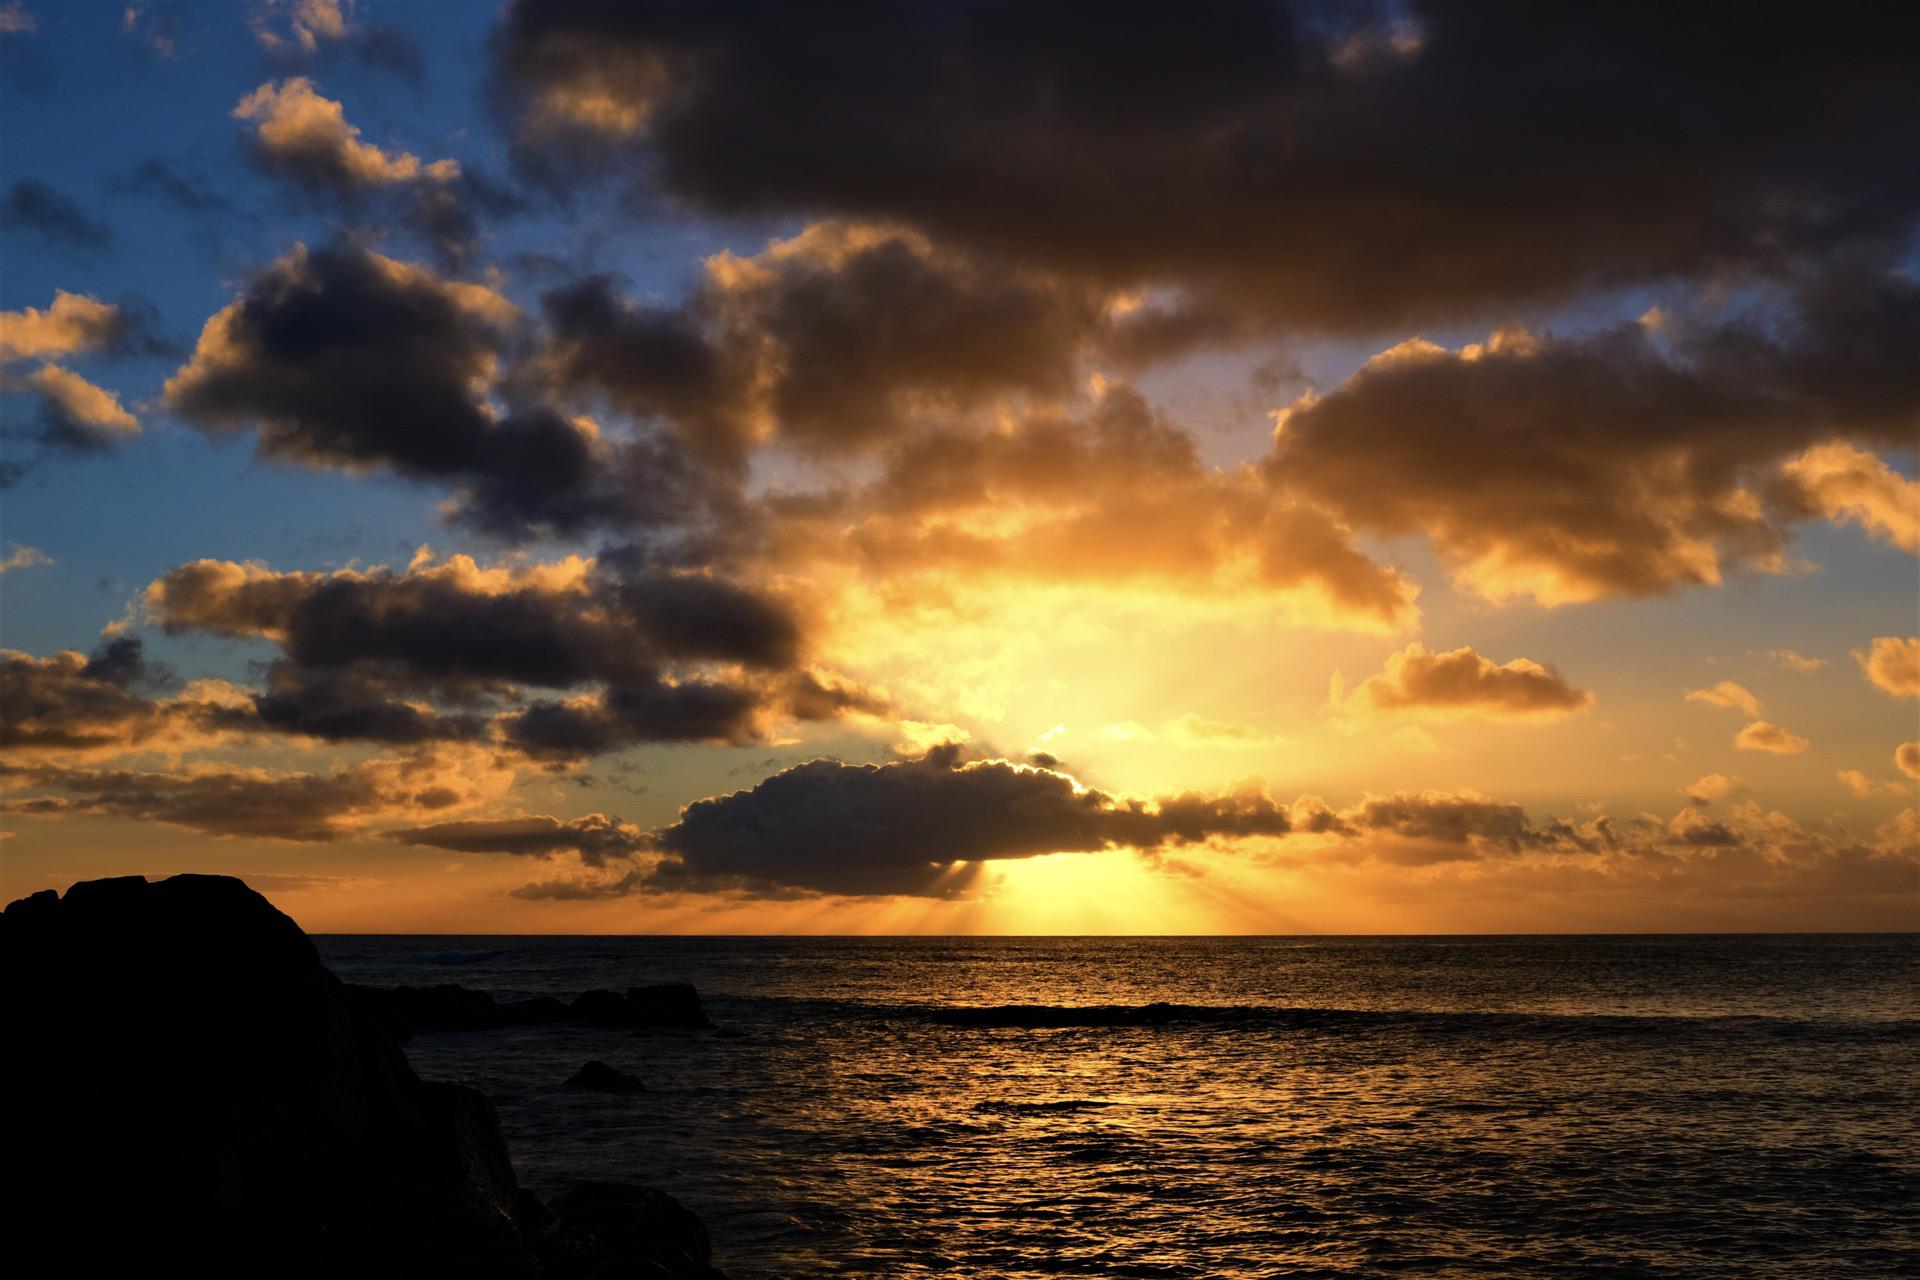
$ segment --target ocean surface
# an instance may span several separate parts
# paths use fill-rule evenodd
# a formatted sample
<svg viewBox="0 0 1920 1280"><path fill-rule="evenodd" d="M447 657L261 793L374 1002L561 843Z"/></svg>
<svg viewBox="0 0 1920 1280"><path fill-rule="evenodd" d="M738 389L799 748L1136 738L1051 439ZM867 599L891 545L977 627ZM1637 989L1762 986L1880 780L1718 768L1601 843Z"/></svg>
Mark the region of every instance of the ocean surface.
<svg viewBox="0 0 1920 1280"><path fill-rule="evenodd" d="M1920 935L1875 936L1313 939L953 939L318 937L323 958L343 980L380 985L458 983L507 999L676 980L697 985L718 1032L625 1031L564 1026L418 1035L407 1050L420 1075L471 1082L495 1099L523 1183L545 1194L581 1177L630 1180L667 1189L707 1219L719 1264L736 1280L814 1277L1772 1277L1819 1280L1920 1275ZM643 1076L646 1093L614 1096L569 1091L562 1083L589 1057Z"/></svg>

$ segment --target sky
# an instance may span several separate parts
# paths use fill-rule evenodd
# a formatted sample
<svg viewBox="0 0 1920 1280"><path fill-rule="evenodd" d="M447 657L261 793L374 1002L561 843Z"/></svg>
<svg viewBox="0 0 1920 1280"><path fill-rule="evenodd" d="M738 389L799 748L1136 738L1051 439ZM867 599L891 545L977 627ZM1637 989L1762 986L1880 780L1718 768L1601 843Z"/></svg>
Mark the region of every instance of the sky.
<svg viewBox="0 0 1920 1280"><path fill-rule="evenodd" d="M0 889L10 898L103 875L239 874L312 931L505 933L1392 933L1881 930L1920 926L1920 362L1920 14L1902 6L1409 4L521 4L310 0L178 4L0 3Z"/></svg>

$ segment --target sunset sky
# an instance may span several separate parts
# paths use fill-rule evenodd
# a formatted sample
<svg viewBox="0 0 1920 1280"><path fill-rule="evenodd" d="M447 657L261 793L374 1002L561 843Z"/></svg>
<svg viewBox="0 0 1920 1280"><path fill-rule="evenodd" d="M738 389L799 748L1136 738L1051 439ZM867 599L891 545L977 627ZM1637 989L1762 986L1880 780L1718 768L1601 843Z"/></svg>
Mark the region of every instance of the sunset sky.
<svg viewBox="0 0 1920 1280"><path fill-rule="evenodd" d="M236 873L316 931L1208 933L1898 929L1920 926L1920 237L1920 8L1896 5L951 4L91 3L0 3L0 569L0 884L7 898L104 874Z"/></svg>

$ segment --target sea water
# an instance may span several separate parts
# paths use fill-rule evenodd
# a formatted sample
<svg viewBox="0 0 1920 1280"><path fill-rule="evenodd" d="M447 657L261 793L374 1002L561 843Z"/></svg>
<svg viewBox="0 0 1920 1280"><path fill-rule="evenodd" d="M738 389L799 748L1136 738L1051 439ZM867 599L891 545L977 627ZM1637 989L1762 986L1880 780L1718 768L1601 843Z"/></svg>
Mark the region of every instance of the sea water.
<svg viewBox="0 0 1920 1280"><path fill-rule="evenodd" d="M718 1031L684 1032L553 1026L416 1035L407 1052L421 1076L470 1082L494 1098L523 1184L547 1194L581 1178L629 1180L670 1190L711 1225L717 1263L738 1280L831 1276L1122 1277L1883 1277L1920 1274L1920 936L1523 938L913 938L319 937L323 958L343 980L380 985L458 983L509 999L674 980L696 984ZM608 1096L567 1090L563 1082L590 1057L644 1077L645 1093Z"/></svg>

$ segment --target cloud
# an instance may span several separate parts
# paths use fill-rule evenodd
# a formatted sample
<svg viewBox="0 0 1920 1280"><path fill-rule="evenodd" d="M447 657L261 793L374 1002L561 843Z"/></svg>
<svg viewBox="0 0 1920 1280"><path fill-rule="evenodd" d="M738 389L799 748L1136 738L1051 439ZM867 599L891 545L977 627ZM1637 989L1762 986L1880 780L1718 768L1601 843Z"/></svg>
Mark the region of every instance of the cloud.
<svg viewBox="0 0 1920 1280"><path fill-rule="evenodd" d="M454 556L437 563L421 557L402 572L384 566L323 574L273 571L255 564L200 560L177 568L150 584L143 599L149 616L170 631L197 630L274 640L293 663L316 668L393 664L395 679L412 688L483 689L492 681L560 688L596 681L616 683L644 676L664 661L719 660L763 668L789 668L799 658L799 622L777 600L705 574L671 572L572 557L553 562L483 568L469 556Z"/></svg>
<svg viewBox="0 0 1920 1280"><path fill-rule="evenodd" d="M995 2L877 8L849 24L747 4L547 5L522 1L509 7L493 41L501 95L520 123L523 163L576 176L622 172L709 213L787 216L826 213L909 224L937 238L1106 282L1167 284L1286 325L1368 330L1568 297L1582 288L1771 272L1789 263L1894 245L1915 225L1920 189L1903 165L1920 113L1902 87L1918 76L1909 14L1876 6L1814 30L1791 4L1750 7L1736 32L1703 11L1548 7L1211 5L1204 14L1069 3L1039 13ZM1756 101L1794 105L1755 113Z"/></svg>
<svg viewBox="0 0 1920 1280"><path fill-rule="evenodd" d="M345 120L342 103L318 95L310 78L300 76L263 84L242 99L232 112L234 117L257 125L256 150L263 165L307 187L350 194L366 188L424 181L449 182L461 176L459 162L449 159L426 162L407 152L389 152L361 140L359 129Z"/></svg>
<svg viewBox="0 0 1920 1280"><path fill-rule="evenodd" d="M260 838L322 843L365 835L374 826L464 807L502 794L511 776L473 756L424 753L343 765L323 774L198 765L176 773L83 769L60 765L0 766L0 787L46 794L18 796L0 803L0 811L54 819L82 816L111 816L161 823L224 838Z"/></svg>
<svg viewBox="0 0 1920 1280"><path fill-rule="evenodd" d="M966 744L972 741L972 734L962 727L944 722L936 723L907 719L896 722L895 728L898 738L892 747L896 754L913 757L919 757L936 748L950 744Z"/></svg>
<svg viewBox="0 0 1920 1280"><path fill-rule="evenodd" d="M0 7L0 34L14 35L30 33L38 29L38 20L25 6L22 0L11 0L5 5Z"/></svg>
<svg viewBox="0 0 1920 1280"><path fill-rule="evenodd" d="M1267 469L1275 487L1323 507L1355 529L1386 537L1421 535L1433 544L1458 584L1496 601L1527 597L1551 605L1717 584L1734 568L1785 571L1791 525L1825 511L1786 467L1839 436L1893 448L1908 444L1920 394L1905 353L1920 341L1920 286L1903 276L1865 274L1811 279L1794 285L1784 319L1723 313L1623 325L1570 339L1510 330L1454 351L1413 340L1383 351L1336 388L1302 397L1281 412ZM1859 494L1835 480L1822 492Z"/></svg>
<svg viewBox="0 0 1920 1280"><path fill-rule="evenodd" d="M596 812L576 819L563 820L543 815L437 824L388 832L388 838L404 843L466 853L498 853L545 858L559 852L575 852L588 867L604 868L610 859L626 859L650 846L644 830Z"/></svg>
<svg viewBox="0 0 1920 1280"><path fill-rule="evenodd" d="M117 357L173 355L173 348L162 333L151 304L131 294L114 304L91 297L57 289L52 303L46 310L30 307L0 314L0 364L35 359L47 360L94 352Z"/></svg>
<svg viewBox="0 0 1920 1280"><path fill-rule="evenodd" d="M1852 520L1876 537L1912 554L1920 554L1920 483L1897 474L1881 458L1843 442L1832 442L1816 447L1787 462L1781 469L1784 479L1804 492L1806 502L1831 521Z"/></svg>
<svg viewBox="0 0 1920 1280"><path fill-rule="evenodd" d="M1746 790L1746 784L1743 779L1715 772L1703 776L1681 790L1692 806L1704 806Z"/></svg>
<svg viewBox="0 0 1920 1280"><path fill-rule="evenodd" d="M1722 680L1710 688L1690 690L1685 695L1686 701L1739 710L1752 718L1762 715L1762 705L1757 697L1744 687L1732 680Z"/></svg>
<svg viewBox="0 0 1920 1280"><path fill-rule="evenodd" d="M277 51L290 46L306 53L313 53L323 41L337 41L347 37L354 0L264 0L248 19L256 38L265 50Z"/></svg>
<svg viewBox="0 0 1920 1280"><path fill-rule="evenodd" d="M256 564L203 560L178 567L150 584L143 596L146 616L172 633L192 630L271 641L281 650L253 704L263 728L326 739L401 743L492 738L529 755L564 760L662 741L761 741L784 719L817 720L885 710L878 695L805 666L801 620L784 600L704 573L663 569L623 553L485 568L464 555L438 562L423 551L404 572L384 567L319 574L276 572ZM580 692L564 699L524 699L527 688Z"/></svg>
<svg viewBox="0 0 1920 1280"><path fill-rule="evenodd" d="M1894 754L1894 762L1897 768L1908 776L1920 781L1920 741L1899 744Z"/></svg>
<svg viewBox="0 0 1920 1280"><path fill-rule="evenodd" d="M1909 789L1897 782L1876 783L1860 770L1839 770L1835 776L1851 794L1859 798L1867 798L1877 793L1884 794L1905 795Z"/></svg>
<svg viewBox="0 0 1920 1280"><path fill-rule="evenodd" d="M656 891L727 888L857 895L959 896L974 885L983 861L1120 847L1144 850L1216 839L1280 835L1290 829L1285 809L1259 793L1169 795L1153 801L1125 800L1080 787L1064 773L997 760L962 761L960 748L948 745L915 760L868 766L819 759L778 773L746 791L701 800L683 809L678 820L652 833L652 846L663 858L644 881Z"/></svg>
<svg viewBox="0 0 1920 1280"><path fill-rule="evenodd" d="M205 178L184 172L166 160L158 157L148 157L114 178L109 186L114 193L146 196L163 201L188 214L202 215L232 212L234 205Z"/></svg>
<svg viewBox="0 0 1920 1280"><path fill-rule="evenodd" d="M1557 820L1538 827L1519 804L1494 800L1471 791L1456 792L1427 791L1365 797L1361 802L1330 817L1320 810L1316 819L1304 816L1308 806L1296 804L1293 812L1303 831L1318 828L1353 838L1385 835L1416 846L1411 858L1403 856L1395 860L1427 861L1453 857L1472 857L1569 845L1580 848L1591 841L1575 827ZM1455 853L1419 852L1418 846L1451 846Z"/></svg>
<svg viewBox="0 0 1920 1280"><path fill-rule="evenodd" d="M855 714L882 715L888 707L881 697L852 685L828 685L806 672L771 679L731 680L652 675L565 700L541 700L501 719L502 740L531 756L563 761L607 753L650 742L707 742L740 745L767 741L773 721L783 717L801 720L827 720Z"/></svg>
<svg viewBox="0 0 1920 1280"><path fill-rule="evenodd" d="M1806 750L1810 744L1807 740L1765 720L1756 720L1744 727L1734 738L1735 747L1742 750L1759 751L1780 755L1798 754Z"/></svg>
<svg viewBox="0 0 1920 1280"><path fill-rule="evenodd" d="M21 378L0 383L0 387L10 383L39 393L43 426L41 438L44 442L69 451L86 453L106 450L141 431L137 420L122 405L115 394L58 365L45 365Z"/></svg>
<svg viewBox="0 0 1920 1280"><path fill-rule="evenodd" d="M26 568L54 564L54 559L36 548L22 544L11 544L11 549L0 553L0 574Z"/></svg>
<svg viewBox="0 0 1920 1280"><path fill-rule="evenodd" d="M70 650L45 658L0 648L0 745L12 751L106 754L143 747L178 750L211 744L225 734L246 729L251 718L243 704L218 682L202 682L171 698L151 696L167 681L167 672L148 663L138 637L121 636L104 642L90 657Z"/></svg>
<svg viewBox="0 0 1920 1280"><path fill-rule="evenodd" d="M992 425L936 426L909 433L886 451L872 480L812 494L771 494L752 552L772 566L807 569L840 562L861 575L944 593L977 581L1126 589L1275 604L1305 623L1378 631L1398 631L1417 617L1416 586L1397 570L1374 561L1356 545L1352 530L1324 512L1277 495L1251 468L1211 468L1200 459L1197 441L1125 383L1100 383L1082 413L1049 406Z"/></svg>
<svg viewBox="0 0 1920 1280"><path fill-rule="evenodd" d="M503 537L577 533L601 521L665 522L684 516L703 494L700 479L670 454L635 443L617 449L586 419L566 419L541 406L497 416L482 399L518 313L501 295L483 286L442 279L429 270L349 246L313 251L299 246L254 278L244 294L208 320L191 360L165 383L167 408L215 435L257 429L260 454L317 467L390 469L406 478L458 485L452 518Z"/></svg>
<svg viewBox="0 0 1920 1280"><path fill-rule="evenodd" d="M1894 636L1875 637L1869 650L1853 649L1853 655L1869 681L1876 687L1897 698L1920 697L1920 637L1902 639Z"/></svg>
<svg viewBox="0 0 1920 1280"><path fill-rule="evenodd" d="M820 223L747 259L724 252L709 259L695 295L677 309L637 306L615 297L606 278L587 278L546 296L546 309L553 336L546 372L558 385L604 393L630 414L670 416L705 453L730 454L777 440L817 454L859 451L899 436L907 424L927 415L962 411L1017 395L1053 399L1072 392L1077 361L1107 326L1108 297L1101 291L945 251L910 232L855 224Z"/></svg>
<svg viewBox="0 0 1920 1280"><path fill-rule="evenodd" d="M1388 657L1384 670L1359 684L1345 705L1383 714L1448 719L1557 719L1592 706L1593 694L1572 685L1553 668L1522 658L1497 665L1468 646L1442 653L1430 653L1418 642Z"/></svg>
<svg viewBox="0 0 1920 1280"><path fill-rule="evenodd" d="M122 10L121 27L123 35L134 38L145 49L161 61L169 61L179 54L181 9L168 3L155 10L145 3L131 3Z"/></svg>
<svg viewBox="0 0 1920 1280"><path fill-rule="evenodd" d="M386 150L362 140L360 129L346 120L342 103L319 95L309 77L297 76L263 84L242 99L231 114L256 126L251 153L262 170L291 181L307 196L328 196L344 212L355 215L372 213L420 232L449 266L464 266L482 239L478 214L503 216L521 211L524 202L507 187L449 157L428 162L409 152Z"/></svg>
<svg viewBox="0 0 1920 1280"><path fill-rule="evenodd" d="M418 89L424 87L425 57L413 35L401 28L387 25L369 25L357 22L353 0L264 0L248 19L262 52L283 65L311 65L329 60L329 55L344 53L366 68L391 73Z"/></svg>
<svg viewBox="0 0 1920 1280"><path fill-rule="evenodd" d="M1806 673L1818 670L1829 664L1827 659L1807 656L1790 649L1769 650L1769 655L1785 668L1797 672Z"/></svg>
<svg viewBox="0 0 1920 1280"><path fill-rule="evenodd" d="M20 179L13 183L0 203L0 229L33 231L49 243L102 252L111 248L113 240L111 228L104 222L88 213L72 199L46 183L36 179Z"/></svg>

